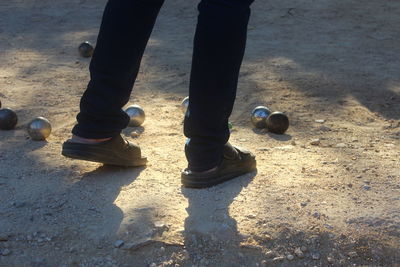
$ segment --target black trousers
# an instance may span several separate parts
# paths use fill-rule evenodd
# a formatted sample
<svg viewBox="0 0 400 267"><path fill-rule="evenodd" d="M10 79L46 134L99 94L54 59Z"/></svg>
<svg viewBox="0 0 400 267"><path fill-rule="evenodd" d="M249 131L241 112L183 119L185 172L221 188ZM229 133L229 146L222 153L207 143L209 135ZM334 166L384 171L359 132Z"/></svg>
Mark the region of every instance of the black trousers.
<svg viewBox="0 0 400 267"><path fill-rule="evenodd" d="M248 22L250 14L250 5L255 0L203 0L198 4L199 16L194 41L194 45L189 93L190 102L184 123L184 133L188 140L185 146L185 151L190 170L201 171L215 167L221 159L223 147L229 138L228 119L231 113L235 99L239 72L245 48ZM132 89L139 70L141 60L157 16L164 0L109 0L105 9L95 50L90 66L90 81L80 103L80 112L77 117L78 124L71 130L75 135L86 138L104 138L116 136L128 125L129 118L121 108L129 101Z"/></svg>

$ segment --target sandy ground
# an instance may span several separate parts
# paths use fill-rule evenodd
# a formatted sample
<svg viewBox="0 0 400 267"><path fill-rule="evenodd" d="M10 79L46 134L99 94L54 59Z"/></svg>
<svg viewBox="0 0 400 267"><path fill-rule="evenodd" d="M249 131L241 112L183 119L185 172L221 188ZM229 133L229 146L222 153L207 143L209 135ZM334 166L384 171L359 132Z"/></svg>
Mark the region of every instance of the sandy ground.
<svg viewBox="0 0 400 267"><path fill-rule="evenodd" d="M186 164L183 153L182 114L178 106L187 93L193 33L196 19L196 1L180 0L168 1L162 10L150 41L131 100L144 107L148 118L142 128L126 129L124 133L128 139L133 130L140 134L134 141L141 145L150 162L146 169L115 168L66 159L60 155L61 145L74 125L80 97L87 84L89 59L79 58L77 47L84 40L95 42L105 0L9 0L0 2L0 101L18 113L19 123L14 131L0 131L0 266L322 266L400 266L400 56L400 2L393 0L356 1L311 0L255 1L249 29L248 47L241 74L237 100L231 119L234 125L230 142L251 149L258 158L258 172L206 190L188 190L180 187L180 171ZM249 122L249 112L259 103L286 112L292 121L286 135L276 135L253 129ZM47 142L34 142L26 135L26 123L36 116L46 116L53 124L53 133Z"/></svg>

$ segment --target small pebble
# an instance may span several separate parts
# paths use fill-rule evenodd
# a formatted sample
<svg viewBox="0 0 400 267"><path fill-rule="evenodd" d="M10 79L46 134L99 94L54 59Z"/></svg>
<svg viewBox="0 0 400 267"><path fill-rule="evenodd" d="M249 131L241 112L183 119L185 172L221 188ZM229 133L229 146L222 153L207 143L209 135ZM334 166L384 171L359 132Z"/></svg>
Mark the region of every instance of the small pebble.
<svg viewBox="0 0 400 267"><path fill-rule="evenodd" d="M306 246L301 246L301 248L300 248L302 252L307 252L308 250Z"/></svg>
<svg viewBox="0 0 400 267"><path fill-rule="evenodd" d="M124 241L122 240L118 240L114 243L114 247L119 248L124 244Z"/></svg>
<svg viewBox="0 0 400 267"><path fill-rule="evenodd" d="M352 251L348 253L348 256L352 258L354 258L358 256L357 252L353 251Z"/></svg>
<svg viewBox="0 0 400 267"><path fill-rule="evenodd" d="M334 259L333 258L328 256L327 259L328 263L334 263Z"/></svg>
<svg viewBox="0 0 400 267"><path fill-rule="evenodd" d="M311 140L310 144L316 146L320 145L320 139L315 139Z"/></svg>
<svg viewBox="0 0 400 267"><path fill-rule="evenodd" d="M247 218L251 219L255 219L257 216L254 214L250 214L246 216Z"/></svg>
<svg viewBox="0 0 400 267"><path fill-rule="evenodd" d="M317 123L323 123L326 121L323 119L318 119L314 121Z"/></svg>
<svg viewBox="0 0 400 267"><path fill-rule="evenodd" d="M363 188L364 190L368 191L372 188L370 186L366 185L364 185Z"/></svg>
<svg viewBox="0 0 400 267"><path fill-rule="evenodd" d="M331 131L331 128L328 127L323 125L324 126L320 126L319 129L321 131L326 132Z"/></svg>
<svg viewBox="0 0 400 267"><path fill-rule="evenodd" d="M345 148L346 146L346 144L344 143L338 143L337 145L336 143L336 148Z"/></svg>
<svg viewBox="0 0 400 267"><path fill-rule="evenodd" d="M11 254L11 251L10 250L6 248L7 249L2 250L1 253L2 256L7 256Z"/></svg>
<svg viewBox="0 0 400 267"><path fill-rule="evenodd" d="M262 260L261 263L261 267L267 267L268 265L267 261L266 260Z"/></svg>
<svg viewBox="0 0 400 267"><path fill-rule="evenodd" d="M169 228L165 225L166 224L160 221L156 221L155 223L154 221L154 227L157 228L164 228L162 229L167 228Z"/></svg>
<svg viewBox="0 0 400 267"><path fill-rule="evenodd" d="M265 254L266 257L269 258L273 258L275 256L275 252L274 252L270 250L271 251L267 251Z"/></svg>
<svg viewBox="0 0 400 267"><path fill-rule="evenodd" d="M313 215L314 218L320 219L321 215L319 212L314 212Z"/></svg>
<svg viewBox="0 0 400 267"><path fill-rule="evenodd" d="M320 258L320 254L317 252L313 252L315 253L311 253L311 256L313 260L319 260Z"/></svg>
<svg viewBox="0 0 400 267"><path fill-rule="evenodd" d="M292 261L294 258L294 256L290 254L289 255L288 254L286 258L290 261Z"/></svg>
<svg viewBox="0 0 400 267"><path fill-rule="evenodd" d="M297 257L302 258L304 258L304 254L302 250L300 249L302 248L296 248L294 252L295 253Z"/></svg>
<svg viewBox="0 0 400 267"><path fill-rule="evenodd" d="M282 146L274 147L274 149L279 150L284 150L285 151L294 149L293 148L293 146L291 145L285 145L287 146Z"/></svg>
<svg viewBox="0 0 400 267"><path fill-rule="evenodd" d="M283 261L285 258L284 256L277 256L279 257L275 257L273 260L273 262Z"/></svg>

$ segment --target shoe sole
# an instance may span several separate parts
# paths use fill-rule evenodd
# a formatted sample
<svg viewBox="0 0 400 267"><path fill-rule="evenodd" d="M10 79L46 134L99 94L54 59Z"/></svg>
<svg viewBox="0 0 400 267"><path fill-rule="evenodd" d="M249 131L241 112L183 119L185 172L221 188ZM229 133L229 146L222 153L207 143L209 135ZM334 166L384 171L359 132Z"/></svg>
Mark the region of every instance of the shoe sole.
<svg viewBox="0 0 400 267"><path fill-rule="evenodd" d="M73 159L75 159L93 162L102 163L108 165L120 166L127 167L137 167L146 165L148 159L141 157L143 158L139 158L132 160L127 160L123 158L116 156L110 156L104 152L103 153L86 151L68 148L63 148L62 152L61 154L66 157Z"/></svg>
<svg viewBox="0 0 400 267"><path fill-rule="evenodd" d="M255 161L251 163L247 166L240 170L233 172L232 172L215 177L213 177L208 180L203 179L203 181L202 182L199 178L193 177L188 176L184 174L181 175L181 182L184 187L189 188L195 188L199 189L202 188L206 188L214 186L241 176L245 174L250 173L256 170L256 161L254 160Z"/></svg>

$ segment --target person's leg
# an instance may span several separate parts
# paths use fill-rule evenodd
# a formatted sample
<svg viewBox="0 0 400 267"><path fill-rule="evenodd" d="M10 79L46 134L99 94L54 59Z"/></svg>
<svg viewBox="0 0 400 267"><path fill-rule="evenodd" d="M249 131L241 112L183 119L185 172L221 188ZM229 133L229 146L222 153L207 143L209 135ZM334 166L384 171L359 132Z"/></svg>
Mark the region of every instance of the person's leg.
<svg viewBox="0 0 400 267"><path fill-rule="evenodd" d="M189 164L188 169L195 172L209 170L217 166L221 161L224 147L229 138L228 120L232 110L236 94L239 72L245 50L248 20L250 15L250 6L253 0L202 0L199 5L199 16L194 41L194 47L189 94L189 105L184 124L184 132L188 140L184 150Z"/></svg>
<svg viewBox="0 0 400 267"><path fill-rule="evenodd" d="M80 112L77 117L78 124L72 130L73 138L63 143L62 155L70 158L122 166L144 166L148 160L141 155L141 149L120 137L121 130L129 124L129 118L121 108L129 101L130 94L139 69L141 59L155 22L156 18L164 0L109 0L105 9L95 51L90 66L91 79L85 92L81 99Z"/></svg>
<svg viewBox="0 0 400 267"><path fill-rule="evenodd" d="M99 139L109 138L117 136L129 124L129 118L122 109L129 99L134 82L138 73L141 60L157 16L164 0L109 0L105 9L93 57L90 66L91 79L85 92L81 99L80 112L77 117L78 124L73 128L72 133L80 138Z"/></svg>

